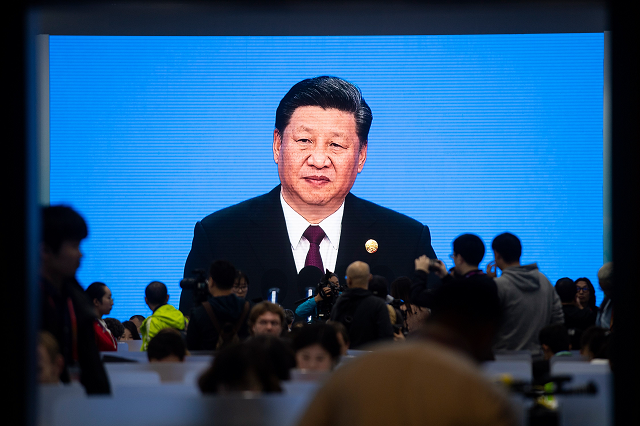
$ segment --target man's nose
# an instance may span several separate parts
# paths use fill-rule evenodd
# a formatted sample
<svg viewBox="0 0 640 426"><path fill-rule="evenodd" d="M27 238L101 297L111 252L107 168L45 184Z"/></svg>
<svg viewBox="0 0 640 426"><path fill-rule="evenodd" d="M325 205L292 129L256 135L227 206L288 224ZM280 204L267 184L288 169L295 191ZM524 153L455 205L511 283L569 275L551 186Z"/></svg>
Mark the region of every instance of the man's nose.
<svg viewBox="0 0 640 426"><path fill-rule="evenodd" d="M326 144L322 143L316 143L314 146L312 151L307 160L308 165L313 166L317 168L322 168L327 167L332 163L328 154L328 148Z"/></svg>

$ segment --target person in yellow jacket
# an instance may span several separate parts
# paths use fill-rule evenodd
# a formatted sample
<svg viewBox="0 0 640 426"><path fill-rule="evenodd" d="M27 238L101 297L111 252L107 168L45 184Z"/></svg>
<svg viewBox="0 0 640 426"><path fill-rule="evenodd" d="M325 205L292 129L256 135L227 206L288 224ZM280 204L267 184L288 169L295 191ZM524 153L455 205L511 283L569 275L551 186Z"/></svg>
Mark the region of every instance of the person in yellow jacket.
<svg viewBox="0 0 640 426"><path fill-rule="evenodd" d="M153 281L145 288L145 301L148 306L154 313L145 319L140 326L140 331L142 338L142 342L141 351L146 351L150 340L161 330L165 328L173 328L180 331L184 331L187 325L187 321L183 314L173 306L168 304L169 297L167 287L161 282L157 281Z"/></svg>

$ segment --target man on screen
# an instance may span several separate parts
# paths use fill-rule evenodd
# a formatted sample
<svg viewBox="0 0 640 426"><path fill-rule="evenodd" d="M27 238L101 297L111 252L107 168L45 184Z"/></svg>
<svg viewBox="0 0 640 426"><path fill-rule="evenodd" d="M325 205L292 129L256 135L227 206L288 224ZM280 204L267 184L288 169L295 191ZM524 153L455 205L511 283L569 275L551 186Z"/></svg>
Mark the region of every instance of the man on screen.
<svg viewBox="0 0 640 426"><path fill-rule="evenodd" d="M308 288L315 288L327 269L344 278L347 265L358 260L369 263L372 273L384 276L391 282L398 276L411 274L414 259L424 254L434 258L428 227L406 216L356 197L350 191L358 174L363 170L367 155L368 134L372 120L372 113L357 87L341 78L323 76L304 80L293 86L281 101L277 109L273 143L273 157L277 165L281 184L268 193L213 213L196 224L192 248L185 265L185 276L194 276L194 269L208 270L209 262L218 259L226 259L245 272L252 282L247 299L274 298L286 308L293 308L294 301L306 297ZM183 290L179 308L187 315L193 304L192 293Z"/></svg>

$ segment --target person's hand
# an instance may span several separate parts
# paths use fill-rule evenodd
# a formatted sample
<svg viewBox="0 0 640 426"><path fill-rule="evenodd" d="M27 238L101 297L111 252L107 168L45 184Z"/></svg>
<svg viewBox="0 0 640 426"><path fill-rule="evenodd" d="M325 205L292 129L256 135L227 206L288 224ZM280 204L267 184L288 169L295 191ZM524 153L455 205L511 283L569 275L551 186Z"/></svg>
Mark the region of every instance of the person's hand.
<svg viewBox="0 0 640 426"><path fill-rule="evenodd" d="M325 299L330 295L331 289L329 286L322 288L322 292L324 293L324 298L319 292L314 298L315 302L319 302Z"/></svg>
<svg viewBox="0 0 640 426"><path fill-rule="evenodd" d="M425 255L423 255L416 259L415 260L415 270L421 270L427 273L429 273L429 267L430 259Z"/></svg>
<svg viewBox="0 0 640 426"><path fill-rule="evenodd" d="M497 267L495 261L492 261L488 263L486 269L486 275L492 278L496 278L497 276Z"/></svg>
<svg viewBox="0 0 640 426"><path fill-rule="evenodd" d="M579 294L577 292L574 303L579 309L583 309L583 307L579 298Z"/></svg>
<svg viewBox="0 0 640 426"><path fill-rule="evenodd" d="M406 340L404 335L402 332L402 330L396 330L394 333L394 342L401 342Z"/></svg>

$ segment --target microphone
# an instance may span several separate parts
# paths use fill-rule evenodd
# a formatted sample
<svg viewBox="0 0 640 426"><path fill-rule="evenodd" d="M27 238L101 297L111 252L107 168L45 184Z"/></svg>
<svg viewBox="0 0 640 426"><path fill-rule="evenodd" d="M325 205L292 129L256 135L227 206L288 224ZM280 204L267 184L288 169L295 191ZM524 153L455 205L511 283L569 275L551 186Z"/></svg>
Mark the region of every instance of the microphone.
<svg viewBox="0 0 640 426"><path fill-rule="evenodd" d="M285 300L287 294L288 284L286 275L281 269L268 269L263 275L261 281L261 292L263 299L278 304Z"/></svg>

